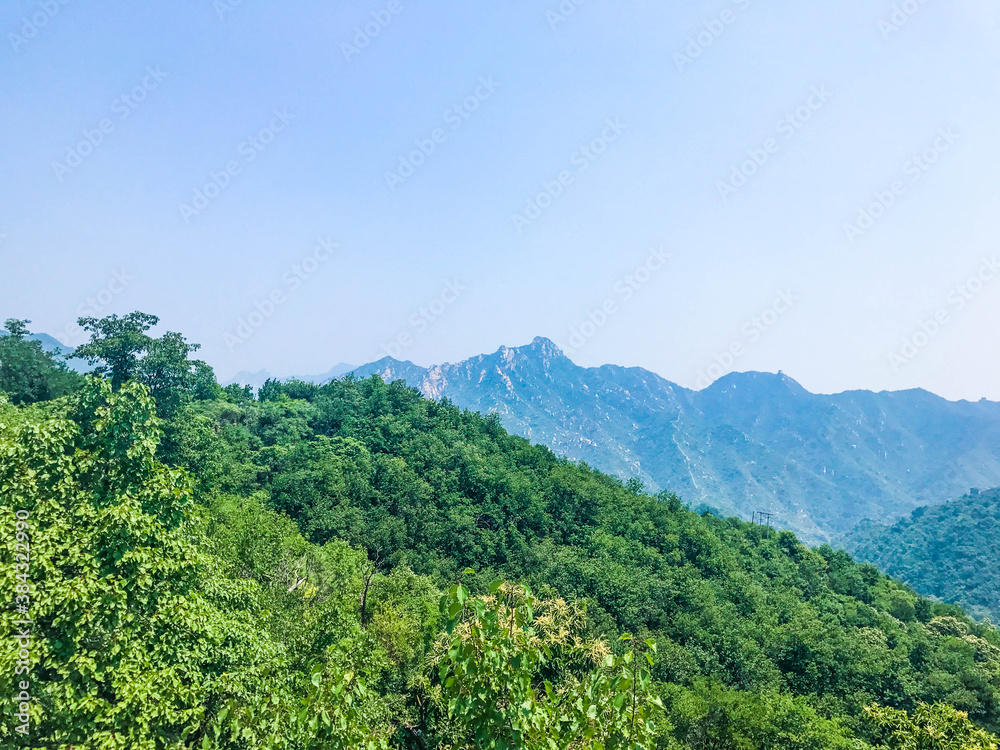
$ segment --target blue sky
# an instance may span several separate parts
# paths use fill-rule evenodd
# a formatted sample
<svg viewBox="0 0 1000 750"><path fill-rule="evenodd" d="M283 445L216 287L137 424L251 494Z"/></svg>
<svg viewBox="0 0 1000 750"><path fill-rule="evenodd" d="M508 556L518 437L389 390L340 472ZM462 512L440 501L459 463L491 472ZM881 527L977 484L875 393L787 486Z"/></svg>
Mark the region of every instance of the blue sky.
<svg viewBox="0 0 1000 750"><path fill-rule="evenodd" d="M144 4L53 0L0 4L0 315L31 318L33 328L79 344L76 316L143 309L200 344L221 377L264 367L277 374L321 373L340 361L360 364L391 353L427 366L549 336L582 364L640 365L693 388L729 370L782 370L813 391L923 387L951 398L1000 398L996 321L1000 319L1000 143L1000 16L988 0L765 2L759 0L665 3L586 0L480 3L187 0Z"/></svg>

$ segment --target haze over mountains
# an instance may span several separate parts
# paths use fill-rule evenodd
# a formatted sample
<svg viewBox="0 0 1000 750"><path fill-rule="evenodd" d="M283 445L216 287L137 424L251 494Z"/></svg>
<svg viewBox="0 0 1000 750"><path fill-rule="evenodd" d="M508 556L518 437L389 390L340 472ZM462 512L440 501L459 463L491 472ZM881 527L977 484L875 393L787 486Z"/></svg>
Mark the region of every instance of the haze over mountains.
<svg viewBox="0 0 1000 750"><path fill-rule="evenodd" d="M324 383L341 376L355 369L355 366L345 363L340 363L325 373L318 375L296 375L285 378L279 378L266 369L262 369L255 372L241 371L224 384L236 383L242 385L250 385L255 389L261 387L268 379L279 379L283 381L292 380L301 380L305 382Z"/></svg>
<svg viewBox="0 0 1000 750"><path fill-rule="evenodd" d="M972 487L1000 486L1000 404L993 402L951 402L923 390L888 392L851 391L833 395L812 394L784 374L730 373L700 392L684 388L644 369L607 365L590 369L576 365L550 340L539 337L528 345L427 368L388 357L353 370L358 378L378 374L386 381L403 380L430 398L447 398L459 406L482 412L497 412L506 429L552 448L558 453L624 478L639 477L650 490L670 489L694 507L704 505L749 519L755 510L773 512L773 524L792 529L810 543L832 540L865 518L893 521L919 506L938 503L965 493Z"/></svg>

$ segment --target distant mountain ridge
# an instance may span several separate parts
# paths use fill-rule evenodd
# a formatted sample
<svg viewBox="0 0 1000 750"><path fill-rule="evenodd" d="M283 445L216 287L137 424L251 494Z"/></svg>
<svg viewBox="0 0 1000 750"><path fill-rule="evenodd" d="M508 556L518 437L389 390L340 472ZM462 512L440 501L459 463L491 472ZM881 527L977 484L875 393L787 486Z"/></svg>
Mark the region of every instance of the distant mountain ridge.
<svg viewBox="0 0 1000 750"><path fill-rule="evenodd" d="M786 375L753 372L728 374L700 392L687 389L642 368L607 365L588 369L574 364L552 341L538 336L529 346L506 347L456 363L425 367L387 357L351 371L357 378L377 374L385 381L402 380L430 398L447 398L459 406L486 413L497 412L506 429L552 448L558 453L622 477L640 477L650 489L672 490L694 506L704 504L749 519L754 510L772 511L774 523L792 529L808 542L830 541L865 518L891 522L919 507L962 494L971 486L1000 486L1000 402L950 402L920 389L900 392L850 391L832 395L811 394Z"/></svg>
<svg viewBox="0 0 1000 750"><path fill-rule="evenodd" d="M43 350L55 356L66 364L70 369L80 373L86 373L90 371L91 366L81 359L70 359L75 349L63 344L54 337L46 333L29 333L26 337L27 339L40 342ZM5 332L0 331L0 335L6 335Z"/></svg>
<svg viewBox="0 0 1000 750"><path fill-rule="evenodd" d="M340 363L325 373L318 375L311 375L280 377L275 376L265 369L254 372L243 371L239 372L221 385L237 384L242 385L249 385L256 390L268 380L275 379L284 382L292 380L301 380L305 382L324 383L341 376L355 369L355 365Z"/></svg>

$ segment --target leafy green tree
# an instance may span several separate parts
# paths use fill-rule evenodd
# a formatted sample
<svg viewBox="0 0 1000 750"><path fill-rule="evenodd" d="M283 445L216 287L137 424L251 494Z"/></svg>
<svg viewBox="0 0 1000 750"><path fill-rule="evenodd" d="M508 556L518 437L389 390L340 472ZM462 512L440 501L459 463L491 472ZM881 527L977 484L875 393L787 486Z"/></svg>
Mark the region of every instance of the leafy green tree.
<svg viewBox="0 0 1000 750"><path fill-rule="evenodd" d="M152 339L146 332L160 321L157 316L139 312L133 312L121 317L113 314L103 318L85 317L78 318L78 325L91 334L91 340L77 348L73 356L85 360L92 366L95 374L109 378L113 390L117 391L128 380L136 379L139 374L139 363L150 347Z"/></svg>
<svg viewBox="0 0 1000 750"><path fill-rule="evenodd" d="M472 597L462 584L455 585L441 601L447 619L446 632L435 655L439 688L436 697L454 723L455 746L499 750L639 749L652 747L655 739L654 713L662 708L651 692L652 640L641 653L630 650L617 657L603 641L581 641L584 612L562 600L540 600L524 587L498 582L491 586L491 596Z"/></svg>
<svg viewBox="0 0 1000 750"><path fill-rule="evenodd" d="M254 399L253 388L249 385L241 385L233 383L222 388L224 396L233 402L239 404L243 404Z"/></svg>
<svg viewBox="0 0 1000 750"><path fill-rule="evenodd" d="M0 516L7 519L20 509L29 517L32 633L32 741L48 747L125 748L173 747L200 729L213 693L226 693L227 672L244 675L263 654L241 666L234 652L220 647L244 627L226 618L197 591L198 552L183 529L189 484L182 473L154 464L157 427L152 403L139 385L126 385L115 395L104 380L89 383L77 406L78 423L60 418L24 426L0 439L0 484L4 489ZM14 673L14 653L7 647L2 656L4 678ZM14 539L6 523L3 530L3 550L13 558ZM5 580L3 590L13 590L12 580ZM4 612L5 631L11 616ZM3 732L12 723L5 717Z"/></svg>
<svg viewBox="0 0 1000 750"><path fill-rule="evenodd" d="M257 400L263 402L278 400L282 394L283 390L280 380L269 378L259 388L257 394Z"/></svg>
<svg viewBox="0 0 1000 750"><path fill-rule="evenodd" d="M877 731L878 738L875 746L877 750L997 750L1000 739L977 727L969 721L968 715L945 704L929 705L921 702L910 716L906 712L873 704L865 708L865 714Z"/></svg>
<svg viewBox="0 0 1000 750"><path fill-rule="evenodd" d="M44 351L40 342L27 339L29 320L9 319L5 322L6 335L0 335L0 391L6 392L14 404L25 404L54 399L69 393L79 386L82 378L66 366L65 362L48 352Z"/></svg>
<svg viewBox="0 0 1000 750"><path fill-rule="evenodd" d="M156 401L158 415L165 418L174 415L182 404L192 399L214 399L223 395L210 368L203 360L190 360L190 355L200 348L200 344L189 344L180 333L168 332L159 338L150 337L146 332L160 321L156 316L134 311L122 317L112 315L99 319L91 317L80 318L78 322L83 329L91 333L91 340L77 348L73 356L84 359L93 366L96 374L108 377L113 390L118 390L126 381L133 380L147 385Z"/></svg>
<svg viewBox="0 0 1000 750"><path fill-rule="evenodd" d="M662 685L663 698L674 725L671 732L677 743L690 750L742 750L746 748L780 748L784 750L853 750L857 747L848 729L839 722L824 717L802 697L773 691L751 692L733 690L710 678L698 678L691 687Z"/></svg>
<svg viewBox="0 0 1000 750"><path fill-rule="evenodd" d="M174 414L186 400L193 398L208 400L217 398L221 393L211 368L202 360L190 360L189 355L201 348L199 344L188 344L180 333L168 332L163 336L148 343L145 356L139 361L137 379L147 385L157 404L159 415L166 416Z"/></svg>
<svg viewBox="0 0 1000 750"><path fill-rule="evenodd" d="M15 340L23 340L29 333L27 326L31 321L30 320L12 319L14 318L5 320L5 328L10 336Z"/></svg>
<svg viewBox="0 0 1000 750"><path fill-rule="evenodd" d="M19 678L31 680L30 733L32 746L111 750L150 750L192 748L301 750L305 748L384 748L392 731L384 699L365 686L366 676L386 668L376 640L360 629L349 561L358 552L311 547L288 526L272 523L270 554L248 553L243 542L226 548L222 535L206 535L205 509L193 503L190 477L155 461L160 426L145 385L126 381L116 393L106 380L91 379L64 417L14 413L0 401L0 586L28 597L31 626L30 670L16 676L19 646L9 637L0 644L0 692L15 696ZM14 703L0 703L0 745L14 743ZM15 579L19 541L31 546L26 584ZM19 613L6 607L0 614L0 628L11 633ZM267 538L267 524L255 523L254 539Z"/></svg>
<svg viewBox="0 0 1000 750"><path fill-rule="evenodd" d="M638 495L642 494L644 488L644 484L642 480L636 477L630 477L625 485L626 489L633 494Z"/></svg>

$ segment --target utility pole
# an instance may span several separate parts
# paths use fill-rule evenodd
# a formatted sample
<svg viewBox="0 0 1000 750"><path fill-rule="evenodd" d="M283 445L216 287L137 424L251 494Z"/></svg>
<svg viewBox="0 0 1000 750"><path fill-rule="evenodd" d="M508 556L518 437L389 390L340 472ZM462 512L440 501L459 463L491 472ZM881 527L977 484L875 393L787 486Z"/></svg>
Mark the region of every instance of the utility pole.
<svg viewBox="0 0 1000 750"><path fill-rule="evenodd" d="M771 520L773 513L766 511L754 511L752 515L752 524L758 524L765 527L765 538L769 537L769 533L771 526Z"/></svg>

